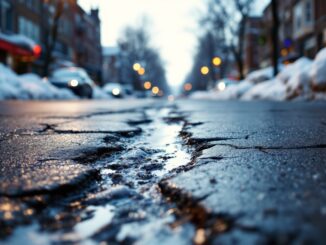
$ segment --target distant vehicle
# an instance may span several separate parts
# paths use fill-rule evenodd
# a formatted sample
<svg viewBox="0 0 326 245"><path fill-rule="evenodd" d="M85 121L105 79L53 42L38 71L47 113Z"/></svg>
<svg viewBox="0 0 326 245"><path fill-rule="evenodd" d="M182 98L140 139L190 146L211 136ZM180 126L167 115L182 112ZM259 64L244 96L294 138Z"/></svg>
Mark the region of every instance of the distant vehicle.
<svg viewBox="0 0 326 245"><path fill-rule="evenodd" d="M215 89L219 91L224 91L227 87L237 84L238 82L239 81L230 79L226 78L223 78L225 79L221 79L216 82L216 86Z"/></svg>
<svg viewBox="0 0 326 245"><path fill-rule="evenodd" d="M92 80L84 69L77 67L71 67L67 68L56 69L48 79L50 83L51 83L55 86L61 88L67 88L71 90L77 95L83 98L92 98L94 82Z"/></svg>
<svg viewBox="0 0 326 245"><path fill-rule="evenodd" d="M131 86L129 85L124 85L117 83L107 83L103 88L104 92L105 92L110 95L117 98L121 98L133 95L133 90Z"/></svg>

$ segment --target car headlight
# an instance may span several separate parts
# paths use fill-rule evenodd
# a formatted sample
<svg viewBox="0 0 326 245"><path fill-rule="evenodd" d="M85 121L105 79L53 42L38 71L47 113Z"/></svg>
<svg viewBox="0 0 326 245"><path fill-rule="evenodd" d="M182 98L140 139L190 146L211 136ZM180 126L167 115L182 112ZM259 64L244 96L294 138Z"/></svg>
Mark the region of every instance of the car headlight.
<svg viewBox="0 0 326 245"><path fill-rule="evenodd" d="M217 88L218 86L218 90L220 91L224 91L226 87L226 86L225 82L219 82Z"/></svg>
<svg viewBox="0 0 326 245"><path fill-rule="evenodd" d="M76 79L72 80L69 82L69 85L72 87L77 87L79 83L78 80L74 80Z"/></svg>
<svg viewBox="0 0 326 245"><path fill-rule="evenodd" d="M121 95L120 94L120 89L119 88L115 88L112 90L112 94L115 96Z"/></svg>

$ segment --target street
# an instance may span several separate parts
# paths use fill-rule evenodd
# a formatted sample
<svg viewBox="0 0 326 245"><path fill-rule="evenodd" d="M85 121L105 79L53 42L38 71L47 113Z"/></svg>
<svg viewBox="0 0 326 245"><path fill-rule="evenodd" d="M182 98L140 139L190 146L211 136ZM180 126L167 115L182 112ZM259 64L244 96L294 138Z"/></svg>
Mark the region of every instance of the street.
<svg viewBox="0 0 326 245"><path fill-rule="evenodd" d="M156 99L126 100L51 102L29 102L9 101L0 103L0 244L171 244L326 244L326 102L253 102L190 100L169 101Z"/></svg>

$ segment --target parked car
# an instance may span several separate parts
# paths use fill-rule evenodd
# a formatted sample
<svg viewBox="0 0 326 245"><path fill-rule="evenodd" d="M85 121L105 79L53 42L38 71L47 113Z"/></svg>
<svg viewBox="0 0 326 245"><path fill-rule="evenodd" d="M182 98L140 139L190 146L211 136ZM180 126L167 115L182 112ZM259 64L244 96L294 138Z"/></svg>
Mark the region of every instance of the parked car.
<svg viewBox="0 0 326 245"><path fill-rule="evenodd" d="M123 88L119 83L110 83L106 84L103 88L103 91L112 96L117 98L121 98L124 97L124 93Z"/></svg>
<svg viewBox="0 0 326 245"><path fill-rule="evenodd" d="M133 95L134 91L133 92L132 86L128 85L124 85L117 83L108 83L103 87L103 91L110 95L111 96L118 98L128 97Z"/></svg>
<svg viewBox="0 0 326 245"><path fill-rule="evenodd" d="M71 67L67 68L56 69L48 79L50 83L51 83L57 87L62 88L67 88L71 90L77 95L83 98L92 98L94 82L92 80L84 69L77 67Z"/></svg>

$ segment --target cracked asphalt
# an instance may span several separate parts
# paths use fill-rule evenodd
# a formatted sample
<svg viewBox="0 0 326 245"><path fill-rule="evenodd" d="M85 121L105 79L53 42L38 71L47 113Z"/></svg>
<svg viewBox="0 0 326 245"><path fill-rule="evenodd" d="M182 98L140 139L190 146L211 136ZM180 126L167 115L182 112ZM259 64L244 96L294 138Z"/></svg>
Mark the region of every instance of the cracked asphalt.
<svg viewBox="0 0 326 245"><path fill-rule="evenodd" d="M67 102L0 102L0 244L223 244L326 244L326 104L317 102L310 103L250 102L223 102L182 100L174 102L159 100L116 100L104 102L95 101Z"/></svg>

